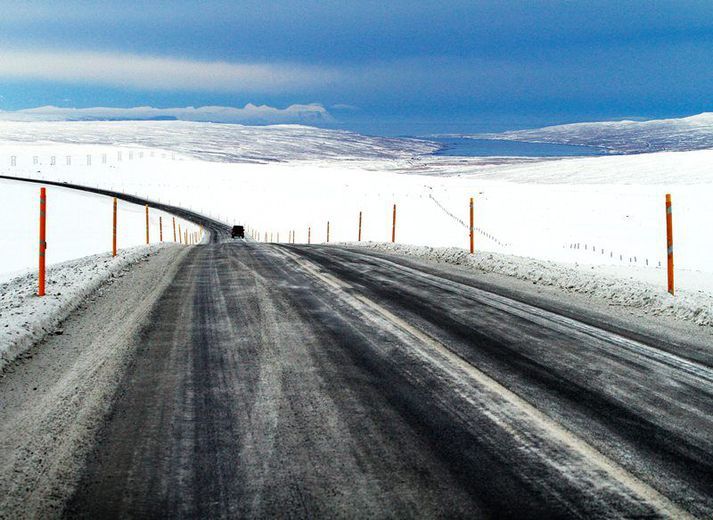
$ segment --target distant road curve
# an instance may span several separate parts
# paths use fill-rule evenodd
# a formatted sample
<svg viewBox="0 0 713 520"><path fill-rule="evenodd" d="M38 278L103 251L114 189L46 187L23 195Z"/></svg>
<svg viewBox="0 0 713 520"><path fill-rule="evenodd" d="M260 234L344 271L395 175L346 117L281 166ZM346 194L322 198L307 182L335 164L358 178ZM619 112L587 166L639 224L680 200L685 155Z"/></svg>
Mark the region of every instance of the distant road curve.
<svg viewBox="0 0 713 520"><path fill-rule="evenodd" d="M153 208L167 212L201 226L210 231L211 241L217 241L229 234L230 228L225 224L202 214L176 206L170 205L133 195L115 191L71 183L13 176L4 175L0 175L0 179L10 180L40 184L47 186L54 186L78 190L116 198L131 203L141 205L147 204Z"/></svg>

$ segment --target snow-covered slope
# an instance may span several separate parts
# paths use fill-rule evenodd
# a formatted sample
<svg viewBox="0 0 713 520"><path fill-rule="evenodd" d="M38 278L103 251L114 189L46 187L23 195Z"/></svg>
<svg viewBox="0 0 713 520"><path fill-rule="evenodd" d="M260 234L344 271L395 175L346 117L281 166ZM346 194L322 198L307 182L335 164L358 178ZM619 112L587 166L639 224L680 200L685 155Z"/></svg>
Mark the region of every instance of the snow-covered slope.
<svg viewBox="0 0 713 520"><path fill-rule="evenodd" d="M431 153L439 148L438 144L421 140L375 137L371 137L345 131L329 130L297 125L250 126L178 121L53 122L18 122L0 121L0 144L21 143L56 142L70 144L90 144L158 148L208 161L235 162L263 162L314 159L335 159L342 160L365 159L402 159Z"/></svg>
<svg viewBox="0 0 713 520"><path fill-rule="evenodd" d="M713 148L713 111L683 118L641 121L620 121L579 123L553 126L529 130L514 131L492 134L481 134L471 137L533 142L595 146L617 153L638 153L660 151L683 151Z"/></svg>

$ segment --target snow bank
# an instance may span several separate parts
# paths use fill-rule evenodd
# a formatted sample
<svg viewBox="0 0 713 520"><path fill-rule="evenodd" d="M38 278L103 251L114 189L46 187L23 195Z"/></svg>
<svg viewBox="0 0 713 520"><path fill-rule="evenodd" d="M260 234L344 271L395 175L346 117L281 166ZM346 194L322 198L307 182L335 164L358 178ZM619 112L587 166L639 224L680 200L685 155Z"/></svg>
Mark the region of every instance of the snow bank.
<svg viewBox="0 0 713 520"><path fill-rule="evenodd" d="M139 262L146 261L162 249L168 247L178 247L172 245L139 246L120 251L114 259L110 253L91 256L58 264L48 268L46 292L46 296L42 298L37 297L37 274L29 274L21 276L0 284L0 371L9 363L47 335L62 333L61 322L74 310L87 300L91 301L102 294L103 288L112 283L115 278L122 277L127 270Z"/></svg>
<svg viewBox="0 0 713 520"><path fill-rule="evenodd" d="M667 316L708 327L713 327L713 294L700 291L679 291L674 298L659 286L646 283L634 277L627 277L625 270L615 275L611 273L603 274L595 270L595 266L570 265L554 262L494 253L478 252L471 256L465 249L450 247L436 248L432 247L370 242L349 242L344 245L352 247L362 247L377 251L413 257L429 261L460 266L470 270L504 275L535 284L557 288L566 292L582 294L613 306L635 309L652 316Z"/></svg>

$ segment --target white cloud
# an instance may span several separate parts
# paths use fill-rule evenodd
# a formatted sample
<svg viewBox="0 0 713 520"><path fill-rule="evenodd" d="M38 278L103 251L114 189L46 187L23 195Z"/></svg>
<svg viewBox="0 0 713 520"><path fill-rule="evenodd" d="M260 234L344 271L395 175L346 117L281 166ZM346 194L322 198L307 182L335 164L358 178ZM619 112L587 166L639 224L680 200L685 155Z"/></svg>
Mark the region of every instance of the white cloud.
<svg viewBox="0 0 713 520"><path fill-rule="evenodd" d="M331 122L333 118L321 104L292 105L282 109L264 105L247 104L244 108L214 106L175 108L136 107L132 108L110 108L106 107L84 108L65 108L50 106L14 111L0 111L0 120L13 121L55 121L122 120L177 119L176 120L225 123L262 124Z"/></svg>
<svg viewBox="0 0 713 520"><path fill-rule="evenodd" d="M89 84L95 84L155 90L182 90L236 92L282 92L324 87L344 79L344 73L340 70L311 65L282 63L235 63L216 61L205 61L115 53L89 52L70 52L0 49L0 76L4 79L30 79Z"/></svg>

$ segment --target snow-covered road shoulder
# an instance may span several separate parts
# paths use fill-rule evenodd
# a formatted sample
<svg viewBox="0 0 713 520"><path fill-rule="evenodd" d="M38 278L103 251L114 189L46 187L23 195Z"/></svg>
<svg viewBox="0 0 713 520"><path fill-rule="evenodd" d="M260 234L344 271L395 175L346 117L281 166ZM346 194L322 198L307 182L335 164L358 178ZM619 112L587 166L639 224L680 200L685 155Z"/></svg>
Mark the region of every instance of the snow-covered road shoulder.
<svg viewBox="0 0 713 520"><path fill-rule="evenodd" d="M171 244L149 246L140 246L119 251L115 259L108 253L90 256L57 264L48 268L46 296L42 298L37 297L37 273L31 273L11 279L0 284L0 372L11 362L49 334L62 334L61 322L85 301L101 294L104 287L112 283L114 279L124 276L125 272L138 262L147 261L165 247L178 247Z"/></svg>
<svg viewBox="0 0 713 520"><path fill-rule="evenodd" d="M663 288L636 278L633 268L622 268L620 273L613 273L609 270L601 273L591 266L573 265L516 256L485 252L477 252L471 256L465 249L450 247L434 247L372 242L351 242L342 244L351 247L361 247L380 252L406 256L436 263L443 263L458 266L474 271L503 275L567 293L576 293L610 306L631 310L653 317L664 316L705 327L713 327L713 294L706 291L679 290L674 298Z"/></svg>

